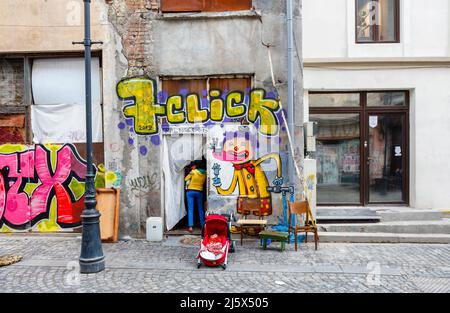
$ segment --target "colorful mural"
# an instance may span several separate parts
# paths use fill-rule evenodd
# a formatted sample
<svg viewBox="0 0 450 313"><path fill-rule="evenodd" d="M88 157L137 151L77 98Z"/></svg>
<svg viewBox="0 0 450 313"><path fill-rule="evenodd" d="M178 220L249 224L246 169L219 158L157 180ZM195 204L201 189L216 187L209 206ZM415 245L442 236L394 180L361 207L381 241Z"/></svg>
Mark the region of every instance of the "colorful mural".
<svg viewBox="0 0 450 313"><path fill-rule="evenodd" d="M122 79L117 85L117 95L124 104L123 111L125 122L119 123L118 128L122 130L128 129L132 133L150 137L151 144L160 145L159 130L159 125L162 118L162 129L166 128L170 125L185 124L203 124L203 126L209 126L235 119L243 118L256 127L261 134L268 136L278 135L281 121L281 106L274 93L268 93L263 89L258 89L226 92L214 89L209 91L205 91L201 94L191 93L184 91L177 95L168 96L162 92L157 93L156 80L144 77ZM142 155L147 155L147 149L144 144L138 149ZM137 140L130 135L129 144L133 145Z"/></svg>
<svg viewBox="0 0 450 313"><path fill-rule="evenodd" d="M79 155L75 147L71 144L55 145L50 144L30 146L14 144L0 145L0 232L6 232L31 229L44 232L59 231L80 226L81 222L80 216L84 206L84 199L86 168L86 163Z"/></svg>
<svg viewBox="0 0 450 313"><path fill-rule="evenodd" d="M272 215L272 207L271 194L266 190L269 185L269 181L266 173L261 164L272 159L276 162L276 176L272 183L276 186L280 186L283 184L281 159L279 153L270 153L256 159L256 151L257 142L250 132L233 131L223 133L223 140L219 148L215 148L212 155L216 160L230 162L233 167L233 174L228 187L222 188L222 180L220 176L221 166L217 163L213 164L212 169L213 175L212 184L216 189L218 195L225 196L232 195L237 188L238 193L237 208L237 213L246 213L243 207L244 198L260 199L261 211L263 215Z"/></svg>

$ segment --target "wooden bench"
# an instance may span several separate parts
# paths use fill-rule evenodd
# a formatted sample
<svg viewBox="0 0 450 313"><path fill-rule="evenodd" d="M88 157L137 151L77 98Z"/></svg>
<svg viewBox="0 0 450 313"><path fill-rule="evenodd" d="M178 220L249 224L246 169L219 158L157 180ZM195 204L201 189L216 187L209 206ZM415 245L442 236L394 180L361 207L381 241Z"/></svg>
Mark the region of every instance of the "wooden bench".
<svg viewBox="0 0 450 313"><path fill-rule="evenodd" d="M267 240L269 239L272 241L281 243L281 251L285 251L285 245L288 241L289 235L287 232L267 231L262 231L259 233L259 237L262 241L264 251L267 247Z"/></svg>

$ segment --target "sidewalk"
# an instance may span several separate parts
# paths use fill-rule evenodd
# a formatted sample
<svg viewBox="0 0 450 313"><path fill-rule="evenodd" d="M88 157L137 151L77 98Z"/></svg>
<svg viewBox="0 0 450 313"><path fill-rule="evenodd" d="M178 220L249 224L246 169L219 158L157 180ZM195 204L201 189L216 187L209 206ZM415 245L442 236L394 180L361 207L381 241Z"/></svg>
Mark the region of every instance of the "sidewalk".
<svg viewBox="0 0 450 313"><path fill-rule="evenodd" d="M229 255L228 270L217 268L196 268L195 258L198 246L179 242L182 237L170 237L162 243L151 243L142 240L122 241L116 244L103 244L107 270L98 274L80 275L77 268L80 245L80 238L54 236L48 237L1 236L0 237L0 255L14 253L24 257L21 262L0 269L1 292L364 292L450 292L450 245L404 244L343 244L321 243L317 252L313 244L301 245L299 251L295 252L291 244L284 253L280 252L277 244L272 244L267 251L263 251L256 240L244 242L244 246L237 245L237 252Z"/></svg>

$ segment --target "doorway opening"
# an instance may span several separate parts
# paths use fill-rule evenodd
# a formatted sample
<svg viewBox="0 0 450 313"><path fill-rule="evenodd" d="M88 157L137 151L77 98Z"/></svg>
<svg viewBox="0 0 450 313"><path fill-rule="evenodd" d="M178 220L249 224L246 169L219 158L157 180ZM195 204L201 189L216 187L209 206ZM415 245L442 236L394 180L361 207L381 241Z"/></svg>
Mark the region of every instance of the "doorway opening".
<svg viewBox="0 0 450 313"><path fill-rule="evenodd" d="M324 206L334 206L347 205L358 206L391 204L396 205L408 205L409 195L409 91L377 91L375 92L310 92L309 96L310 110L310 121L318 122L317 149L317 204Z"/></svg>
<svg viewBox="0 0 450 313"><path fill-rule="evenodd" d="M163 135L162 159L163 187L163 202L165 226L165 230L173 234L188 234L188 206L186 194L187 188L192 181L192 178L187 182L185 179L192 170L192 166L195 165L197 169L204 173L204 179L202 188L197 188L202 196L203 213L207 210L206 185L207 177L205 152L206 138L205 134L184 133L182 134L167 134ZM194 209L194 227L197 226L195 233L199 233L199 211L196 203Z"/></svg>
<svg viewBox="0 0 450 313"><path fill-rule="evenodd" d="M196 174L192 174L192 171L198 171L204 174L205 176L201 191L199 191L201 194L201 203L202 203L200 208L198 202L193 201L192 213L193 221L193 233L196 234L201 233L200 210L203 211L203 218L206 213L207 207L206 175L207 163L206 158L202 155L202 160L192 161L189 165L185 166L184 171L185 182L184 187L184 207L186 211L186 215L176 224L172 230L174 232L180 232L184 233L188 230L189 226L189 204L188 193L190 185L192 179L186 181L186 178Z"/></svg>

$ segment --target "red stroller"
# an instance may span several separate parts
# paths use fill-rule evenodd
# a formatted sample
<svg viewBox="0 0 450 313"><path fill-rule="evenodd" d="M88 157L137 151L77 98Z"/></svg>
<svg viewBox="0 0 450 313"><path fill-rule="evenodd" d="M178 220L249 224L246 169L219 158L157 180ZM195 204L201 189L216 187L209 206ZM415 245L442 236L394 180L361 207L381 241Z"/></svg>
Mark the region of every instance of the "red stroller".
<svg viewBox="0 0 450 313"><path fill-rule="evenodd" d="M232 216L211 214L206 216L205 223L202 230L202 239L197 257L198 260L197 267L200 268L202 263L210 267L214 267L221 266L225 271L227 264L228 252L235 252L235 243L231 239L230 229L231 225Z"/></svg>

